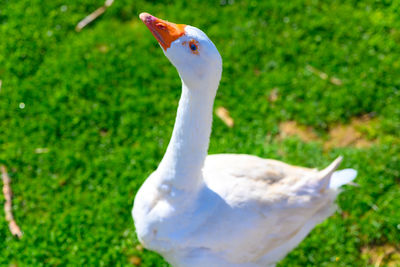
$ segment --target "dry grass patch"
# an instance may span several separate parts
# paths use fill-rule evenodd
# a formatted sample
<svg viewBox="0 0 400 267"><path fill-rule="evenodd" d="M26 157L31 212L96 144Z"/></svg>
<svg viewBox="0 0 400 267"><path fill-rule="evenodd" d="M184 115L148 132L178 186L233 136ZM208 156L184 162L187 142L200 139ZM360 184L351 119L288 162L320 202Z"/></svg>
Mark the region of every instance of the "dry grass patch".
<svg viewBox="0 0 400 267"><path fill-rule="evenodd" d="M230 113L226 108L222 107L217 107L216 111L215 112L218 117L230 128L232 128L234 125L234 120L230 115Z"/></svg>

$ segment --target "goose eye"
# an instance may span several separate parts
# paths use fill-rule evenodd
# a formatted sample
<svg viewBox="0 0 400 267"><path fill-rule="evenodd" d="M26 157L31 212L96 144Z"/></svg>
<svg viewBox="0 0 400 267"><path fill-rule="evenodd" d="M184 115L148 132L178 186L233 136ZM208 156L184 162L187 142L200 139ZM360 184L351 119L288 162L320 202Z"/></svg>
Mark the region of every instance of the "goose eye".
<svg viewBox="0 0 400 267"><path fill-rule="evenodd" d="M198 54L198 45L196 41L195 40L191 40L189 43L189 48L191 49L192 53L197 54Z"/></svg>

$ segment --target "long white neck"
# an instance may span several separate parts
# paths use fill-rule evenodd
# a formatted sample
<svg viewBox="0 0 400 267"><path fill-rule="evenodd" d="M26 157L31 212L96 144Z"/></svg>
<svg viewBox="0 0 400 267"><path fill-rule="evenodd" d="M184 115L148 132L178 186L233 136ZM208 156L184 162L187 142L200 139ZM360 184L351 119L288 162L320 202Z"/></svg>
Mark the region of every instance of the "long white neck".
<svg viewBox="0 0 400 267"><path fill-rule="evenodd" d="M186 84L182 81L182 91L173 132L171 139L166 152L157 170L162 178L163 182L167 182L178 189L190 191L198 187L202 182L202 172L201 172L208 149L212 123L212 114L214 99L218 84L207 86L215 88L188 88Z"/></svg>

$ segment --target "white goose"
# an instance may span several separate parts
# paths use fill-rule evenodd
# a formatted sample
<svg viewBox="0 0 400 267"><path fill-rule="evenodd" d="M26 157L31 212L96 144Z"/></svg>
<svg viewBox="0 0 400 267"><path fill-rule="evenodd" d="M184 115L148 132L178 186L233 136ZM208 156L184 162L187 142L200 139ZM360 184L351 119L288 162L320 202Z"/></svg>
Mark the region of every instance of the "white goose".
<svg viewBox="0 0 400 267"><path fill-rule="evenodd" d="M259 267L272 266L300 243L313 228L334 212L334 202L340 186L353 180L357 174L353 168L334 172L342 158L337 159L323 171L293 166L277 161L244 154L227 154L207 155L212 122L213 103L222 73L222 59L216 47L202 31L192 26L171 23L157 18L147 13L141 13L140 17L158 41L167 57L177 69L182 81L182 93L171 139L166 152L158 168L149 176L136 195L132 212L139 240L146 248L158 252L172 265L178 267Z"/></svg>

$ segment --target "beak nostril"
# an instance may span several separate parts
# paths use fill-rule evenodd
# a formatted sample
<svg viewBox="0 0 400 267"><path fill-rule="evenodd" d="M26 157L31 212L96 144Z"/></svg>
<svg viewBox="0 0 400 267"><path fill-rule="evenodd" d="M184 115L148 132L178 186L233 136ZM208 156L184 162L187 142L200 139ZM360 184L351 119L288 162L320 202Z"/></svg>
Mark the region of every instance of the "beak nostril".
<svg viewBox="0 0 400 267"><path fill-rule="evenodd" d="M159 29L164 30L167 28L165 24L161 23L157 23L155 26Z"/></svg>

